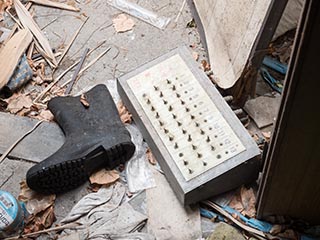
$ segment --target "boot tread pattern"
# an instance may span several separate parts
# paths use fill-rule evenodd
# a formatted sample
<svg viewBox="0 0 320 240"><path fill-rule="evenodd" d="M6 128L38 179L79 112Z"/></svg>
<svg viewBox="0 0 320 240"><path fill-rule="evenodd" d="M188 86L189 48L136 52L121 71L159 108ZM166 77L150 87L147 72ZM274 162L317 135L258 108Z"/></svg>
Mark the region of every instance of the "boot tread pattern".
<svg viewBox="0 0 320 240"><path fill-rule="evenodd" d="M123 147L121 143L117 145L112 147L99 156L95 155L92 157L90 157L90 153L87 157L80 158L76 160L71 160L60 163L41 170L37 171L33 177L33 184L32 188L40 192L48 194L55 193L60 193L68 191L75 188L83 183L88 180L89 176L94 172L104 167L112 169L116 167L120 164L124 164L128 157L126 153L125 147Z"/></svg>

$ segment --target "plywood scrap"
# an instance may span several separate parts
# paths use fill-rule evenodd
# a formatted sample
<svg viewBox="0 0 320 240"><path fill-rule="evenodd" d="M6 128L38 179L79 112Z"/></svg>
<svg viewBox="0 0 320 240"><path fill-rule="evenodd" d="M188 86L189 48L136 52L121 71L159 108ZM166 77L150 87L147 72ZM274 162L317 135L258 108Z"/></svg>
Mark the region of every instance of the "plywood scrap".
<svg viewBox="0 0 320 240"><path fill-rule="evenodd" d="M53 63L54 66L57 66L57 62L54 55L52 51L52 49L47 39L43 34L41 30L34 20L33 19L29 12L20 1L21 0L14 0L14 6L20 21L25 28L29 29L34 36L41 47L43 48L45 55L44 57L48 58L49 61Z"/></svg>
<svg viewBox="0 0 320 240"><path fill-rule="evenodd" d="M30 44L32 40L32 36L28 30L21 30L12 37L0 50L0 67L1 71L0 78L0 89L7 84L17 65L20 59L20 58L26 50L27 48Z"/></svg>
<svg viewBox="0 0 320 240"><path fill-rule="evenodd" d="M63 3L47 0L31 0L29 1L40 5L42 5L56 8L72 11L79 12L80 10L80 9L70 5Z"/></svg>

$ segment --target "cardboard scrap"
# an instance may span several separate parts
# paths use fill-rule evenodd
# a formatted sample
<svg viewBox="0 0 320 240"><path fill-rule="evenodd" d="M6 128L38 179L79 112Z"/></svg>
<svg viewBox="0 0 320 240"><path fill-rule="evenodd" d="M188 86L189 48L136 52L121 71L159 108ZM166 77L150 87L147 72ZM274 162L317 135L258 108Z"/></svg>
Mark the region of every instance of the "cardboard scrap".
<svg viewBox="0 0 320 240"><path fill-rule="evenodd" d="M119 14L119 15L115 17L112 21L113 21L113 25L116 31L116 32L120 33L128 31L132 29L135 24L134 20L130 18L125 14Z"/></svg>
<svg viewBox="0 0 320 240"><path fill-rule="evenodd" d="M119 172L116 170L109 170L103 169L95 173L90 176L90 183L93 184L105 185L109 185L115 182L119 179Z"/></svg>
<svg viewBox="0 0 320 240"><path fill-rule="evenodd" d="M27 48L30 44L32 40L32 36L30 32L27 30L21 30L13 36L0 50L0 67L1 71L0 78L0 89L6 85L9 82L10 78L14 71L21 57L26 50Z"/></svg>

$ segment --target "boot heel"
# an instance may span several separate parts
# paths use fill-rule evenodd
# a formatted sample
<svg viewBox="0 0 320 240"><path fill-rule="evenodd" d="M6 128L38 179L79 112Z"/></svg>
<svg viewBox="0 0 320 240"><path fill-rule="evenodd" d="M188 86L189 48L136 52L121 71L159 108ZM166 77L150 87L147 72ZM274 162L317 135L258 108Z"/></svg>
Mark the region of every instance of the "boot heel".
<svg viewBox="0 0 320 240"><path fill-rule="evenodd" d="M112 169L116 167L120 164L124 164L133 154L135 150L135 148L134 144L131 143L133 142L122 142L110 148L110 143L104 144L102 144L102 146L105 150L107 153L109 160L109 167Z"/></svg>

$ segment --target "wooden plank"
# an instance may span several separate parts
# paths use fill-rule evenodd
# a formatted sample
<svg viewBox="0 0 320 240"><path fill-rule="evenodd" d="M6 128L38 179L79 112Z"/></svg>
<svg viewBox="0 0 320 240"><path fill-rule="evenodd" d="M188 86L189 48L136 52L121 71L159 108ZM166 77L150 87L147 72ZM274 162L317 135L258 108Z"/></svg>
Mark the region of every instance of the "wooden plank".
<svg viewBox="0 0 320 240"><path fill-rule="evenodd" d="M6 85L10 79L10 78L16 67L22 55L30 44L32 40L32 36L30 32L27 30L21 30L12 37L0 50L0 67L1 71L0 78L0 89Z"/></svg>
<svg viewBox="0 0 320 240"><path fill-rule="evenodd" d="M47 39L43 34L41 30L32 17L28 11L20 1L21 0L14 0L14 6L20 21L25 28L29 29L41 46L45 52L46 53L44 57L48 58L48 60L52 62L55 67L57 63L57 62Z"/></svg>
<svg viewBox="0 0 320 240"><path fill-rule="evenodd" d="M40 5L52 7L66 10L78 12L81 10L75 7L64 3L56 2L48 0L31 0L29 1Z"/></svg>
<svg viewBox="0 0 320 240"><path fill-rule="evenodd" d="M318 183L318 178L320 170L320 153L318 150L320 147L320 130L319 126L320 118L317 105L320 86L318 68L318 57L320 53L320 34L318 30L320 26L320 2L315 0L306 0L303 12L297 32L296 38L291 60L288 71L278 118L276 123L275 128L267 156L258 196L258 218L265 218L271 215L283 215L308 221L313 224L320 224L320 186Z"/></svg>

